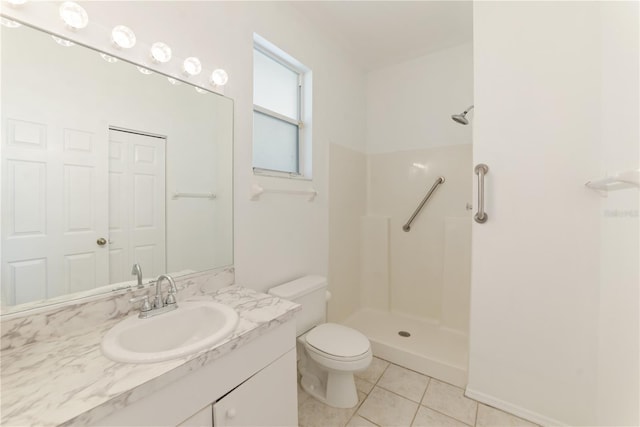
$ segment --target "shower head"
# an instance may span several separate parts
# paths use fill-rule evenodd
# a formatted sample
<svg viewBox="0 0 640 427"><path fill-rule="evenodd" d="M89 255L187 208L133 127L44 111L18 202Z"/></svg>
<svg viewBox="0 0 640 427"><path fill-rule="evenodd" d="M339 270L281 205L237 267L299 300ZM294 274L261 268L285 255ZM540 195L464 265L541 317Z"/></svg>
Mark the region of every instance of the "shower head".
<svg viewBox="0 0 640 427"><path fill-rule="evenodd" d="M469 123L465 116L467 114L455 114L457 115L452 115L451 118L458 123L465 125L466 125Z"/></svg>
<svg viewBox="0 0 640 427"><path fill-rule="evenodd" d="M469 122L466 116L469 111L474 108L474 105L472 105L466 109L462 114L456 114L451 116L451 117L454 121L463 125L467 125Z"/></svg>

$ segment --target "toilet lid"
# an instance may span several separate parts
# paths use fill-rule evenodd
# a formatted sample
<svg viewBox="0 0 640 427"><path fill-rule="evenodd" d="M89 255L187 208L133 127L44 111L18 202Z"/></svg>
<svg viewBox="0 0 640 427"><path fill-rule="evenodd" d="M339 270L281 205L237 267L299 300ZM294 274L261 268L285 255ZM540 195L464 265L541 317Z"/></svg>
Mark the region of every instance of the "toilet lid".
<svg viewBox="0 0 640 427"><path fill-rule="evenodd" d="M315 327L306 335L306 343L323 352L332 355L342 357L354 357L366 353L370 347L369 339L361 333L353 329L338 324L330 323L326 323Z"/></svg>

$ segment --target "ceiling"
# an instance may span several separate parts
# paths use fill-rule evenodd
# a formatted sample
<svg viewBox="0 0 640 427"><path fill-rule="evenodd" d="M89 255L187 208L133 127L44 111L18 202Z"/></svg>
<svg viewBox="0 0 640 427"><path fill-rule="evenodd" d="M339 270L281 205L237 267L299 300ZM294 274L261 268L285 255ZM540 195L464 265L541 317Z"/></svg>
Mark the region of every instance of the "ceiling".
<svg viewBox="0 0 640 427"><path fill-rule="evenodd" d="M336 40L347 49L356 61L367 71L408 60L444 48L472 41L472 1L445 0L443 1L299 1L290 3L309 19L322 27L329 29Z"/></svg>

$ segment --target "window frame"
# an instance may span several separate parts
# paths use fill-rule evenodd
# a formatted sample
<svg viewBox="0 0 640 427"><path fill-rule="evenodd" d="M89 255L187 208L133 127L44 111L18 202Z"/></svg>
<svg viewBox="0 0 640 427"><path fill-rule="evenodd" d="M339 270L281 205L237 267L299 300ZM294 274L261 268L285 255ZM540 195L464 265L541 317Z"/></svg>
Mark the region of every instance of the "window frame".
<svg viewBox="0 0 640 427"><path fill-rule="evenodd" d="M305 130L305 98L307 74L310 71L300 64L295 64L285 58L290 56L260 37L254 33L254 39L253 50L259 52L297 75L297 118L293 119L289 117L254 103L253 104L253 114L257 113L265 115L274 119L288 123L297 127L297 171L287 171L264 168L253 166L254 159L252 154L252 168L255 175L262 175L269 176L311 180L311 175L305 169L307 150L307 142L305 139L306 128ZM252 142L255 143L255 137L252 137ZM266 43L271 46L265 46Z"/></svg>

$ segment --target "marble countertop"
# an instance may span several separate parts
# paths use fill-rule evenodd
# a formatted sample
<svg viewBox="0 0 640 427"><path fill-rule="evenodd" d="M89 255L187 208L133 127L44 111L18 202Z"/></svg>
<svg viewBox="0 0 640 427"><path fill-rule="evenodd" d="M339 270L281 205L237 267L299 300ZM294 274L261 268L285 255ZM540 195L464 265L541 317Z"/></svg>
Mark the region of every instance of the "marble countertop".
<svg viewBox="0 0 640 427"><path fill-rule="evenodd" d="M3 351L0 358L1 382L1 412L0 425L5 426L28 426L87 425L138 399L155 391L178 378L230 352L241 345L291 319L299 308L297 304L239 286L229 286L221 289L210 295L188 298L192 300L210 299L234 308L238 312L240 320L233 334L212 348L204 350L194 355L168 361L149 364L131 364L115 362L103 356L100 346L103 335L121 319L110 320L95 328L63 338L54 338Z"/></svg>

